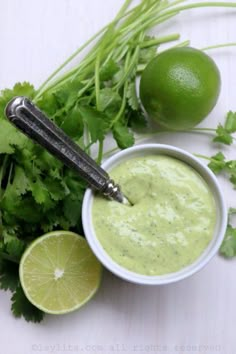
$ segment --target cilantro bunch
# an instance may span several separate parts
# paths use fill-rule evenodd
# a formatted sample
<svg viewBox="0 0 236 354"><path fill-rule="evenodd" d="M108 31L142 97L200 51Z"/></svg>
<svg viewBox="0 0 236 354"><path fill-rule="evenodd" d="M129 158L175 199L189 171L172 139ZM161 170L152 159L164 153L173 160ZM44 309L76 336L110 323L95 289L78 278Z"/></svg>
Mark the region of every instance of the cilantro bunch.
<svg viewBox="0 0 236 354"><path fill-rule="evenodd" d="M23 315L26 320L38 322L43 318L43 313L28 302L20 286L18 274L18 264L24 250L31 241L46 232L57 229L73 230L82 235L81 214L82 200L86 185L75 172L71 171L40 147L34 144L6 120L4 110L9 100L18 95L29 97L59 126L89 154L92 144L98 144L97 160L99 164L103 157L103 145L105 137L110 133L120 150L131 146L135 143L134 133L138 128L146 126L146 120L136 92L136 80L147 64L157 54L160 44L179 39L178 33L162 37L151 37L147 35L149 30L168 20L183 10L200 7L209 6L236 7L236 3L211 2L180 5L184 0L171 1L161 0L140 0L137 6L130 8L133 0L126 0L115 18L75 52L36 90L29 82L18 83L11 89L2 90L0 97L0 287L5 290L9 289L13 292L12 299L12 311L16 317ZM224 138L225 142L231 143L230 133L235 130L235 126L231 128L227 127L219 127L218 135ZM77 61L84 49L88 52L70 69L66 69L68 64ZM187 45L188 41L177 45Z"/></svg>
<svg viewBox="0 0 236 354"><path fill-rule="evenodd" d="M166 2L143 0L137 7L127 11L130 1L126 1L115 19L107 26L77 51L76 55L96 38L98 40L79 64L62 75L57 75L75 55L70 58L37 90L28 82L18 83L11 89L2 90L0 98L0 287L5 290L9 289L13 292L12 301L12 310L15 316L24 316L26 320L39 322L44 314L28 302L20 286L18 272L18 264L24 250L31 241L46 232L57 229L72 230L83 235L81 220L82 201L86 185L75 172L68 169L39 146L33 143L6 120L4 112L7 103L16 95L26 96L33 100L40 108L78 144L89 153L91 145L99 142L98 160L99 164L103 156L103 142L107 134L111 132L119 148L126 148L134 144L133 127L145 126L146 121L140 106L135 87L137 75L155 55L159 44L180 38L176 34L160 38L150 38L144 33L153 25L163 22L162 10L169 7Z"/></svg>

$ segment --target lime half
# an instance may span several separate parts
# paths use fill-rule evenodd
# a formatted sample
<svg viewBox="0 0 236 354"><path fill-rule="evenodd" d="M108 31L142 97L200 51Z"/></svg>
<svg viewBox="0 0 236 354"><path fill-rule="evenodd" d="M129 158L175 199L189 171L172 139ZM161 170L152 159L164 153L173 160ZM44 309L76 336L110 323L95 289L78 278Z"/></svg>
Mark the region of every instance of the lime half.
<svg viewBox="0 0 236 354"><path fill-rule="evenodd" d="M20 278L21 284L26 296L32 304L46 313L57 314L67 313L77 309L87 302L95 293L98 288L100 283L102 267L92 252L84 238L74 233L66 231L55 231L46 234L38 238L27 248L20 261Z"/></svg>

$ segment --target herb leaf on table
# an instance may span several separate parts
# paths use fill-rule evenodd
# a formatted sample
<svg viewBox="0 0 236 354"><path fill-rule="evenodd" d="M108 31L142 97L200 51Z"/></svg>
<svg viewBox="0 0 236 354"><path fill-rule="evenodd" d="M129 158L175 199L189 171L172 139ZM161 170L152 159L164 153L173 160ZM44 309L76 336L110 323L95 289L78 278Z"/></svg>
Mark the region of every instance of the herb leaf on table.
<svg viewBox="0 0 236 354"><path fill-rule="evenodd" d="M22 287L19 284L16 289L11 298L12 302L11 310L15 317L19 317L23 316L27 322L28 321L29 321L37 323L37 322L41 322L44 316L44 312L43 312L30 303L29 301L24 294Z"/></svg>
<svg viewBox="0 0 236 354"><path fill-rule="evenodd" d="M224 125L220 124L218 126L216 130L216 137L212 140L215 142L219 142L223 144L230 145L232 144L233 140L232 133L235 133L236 131L236 112L229 111L227 115L226 120Z"/></svg>
<svg viewBox="0 0 236 354"><path fill-rule="evenodd" d="M233 227L230 223L230 219L233 214L236 214L236 209L234 208L230 208L229 211L229 217L227 229L225 237L222 244L220 248L220 254L226 258L231 258L235 256L236 256L236 228Z"/></svg>

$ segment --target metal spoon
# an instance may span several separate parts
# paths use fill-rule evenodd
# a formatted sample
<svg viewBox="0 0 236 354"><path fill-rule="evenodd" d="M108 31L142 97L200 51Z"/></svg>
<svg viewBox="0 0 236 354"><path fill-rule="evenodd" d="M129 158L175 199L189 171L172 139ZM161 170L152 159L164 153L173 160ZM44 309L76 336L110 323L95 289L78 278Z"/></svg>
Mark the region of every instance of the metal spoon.
<svg viewBox="0 0 236 354"><path fill-rule="evenodd" d="M108 173L104 170L57 126L42 113L28 98L19 96L12 99L8 104L5 110L5 114L12 124L14 125L26 135L43 147L68 167L75 169L82 178L88 183L91 188L100 192L105 196L115 200L121 203L127 203L127 199L122 194L119 186L109 177Z"/></svg>

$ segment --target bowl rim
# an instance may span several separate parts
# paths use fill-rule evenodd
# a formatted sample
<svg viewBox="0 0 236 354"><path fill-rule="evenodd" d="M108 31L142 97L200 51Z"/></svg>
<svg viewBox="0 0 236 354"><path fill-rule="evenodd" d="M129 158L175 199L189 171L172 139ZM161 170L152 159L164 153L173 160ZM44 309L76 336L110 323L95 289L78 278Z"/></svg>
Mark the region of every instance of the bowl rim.
<svg viewBox="0 0 236 354"><path fill-rule="evenodd" d="M157 276L152 276L140 274L130 271L116 263L105 251L97 238L93 229L91 210L94 192L88 187L84 196L82 207L82 220L85 236L89 245L96 256L103 265L114 274L127 281L138 284L149 285L161 285L173 283L184 279L194 274L204 267L212 258L217 252L223 240L227 225L227 209L223 194L220 187L217 179L213 172L196 157L190 153L184 150L171 145L150 143L152 144L143 144L137 145L114 154L102 163L102 168L108 171L124 161L133 157L145 155L148 151L152 151L156 153L173 157L178 159L188 164L200 174L212 191L212 194L215 200L218 217L216 221L216 228L213 239L208 246L195 262L177 272Z"/></svg>

